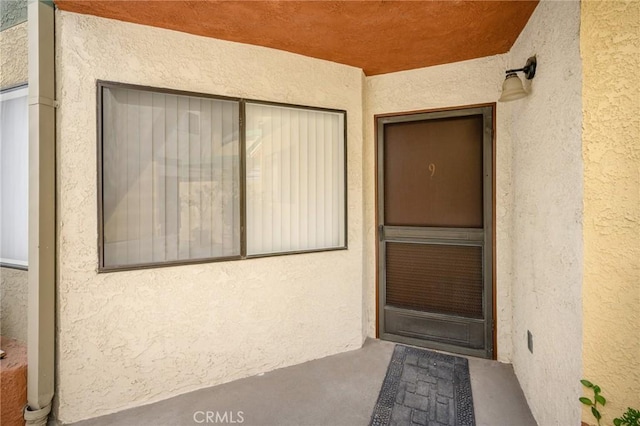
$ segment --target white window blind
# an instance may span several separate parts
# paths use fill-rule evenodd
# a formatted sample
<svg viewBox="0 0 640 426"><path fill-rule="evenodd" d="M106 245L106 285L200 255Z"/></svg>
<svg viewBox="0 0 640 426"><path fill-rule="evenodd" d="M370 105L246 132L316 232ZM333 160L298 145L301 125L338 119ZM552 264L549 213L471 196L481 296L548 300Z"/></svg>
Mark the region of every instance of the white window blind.
<svg viewBox="0 0 640 426"><path fill-rule="evenodd" d="M344 113L253 103L246 103L246 173L247 255L253 255L345 247L345 156Z"/></svg>
<svg viewBox="0 0 640 426"><path fill-rule="evenodd" d="M239 102L192 96L186 96L115 87L104 87L102 109L102 183L103 265L109 267L234 256L240 255L239 142Z"/></svg>
<svg viewBox="0 0 640 426"><path fill-rule="evenodd" d="M6 265L27 266L28 258L28 169L29 165L28 154L28 90L27 87L0 93L0 263Z"/></svg>

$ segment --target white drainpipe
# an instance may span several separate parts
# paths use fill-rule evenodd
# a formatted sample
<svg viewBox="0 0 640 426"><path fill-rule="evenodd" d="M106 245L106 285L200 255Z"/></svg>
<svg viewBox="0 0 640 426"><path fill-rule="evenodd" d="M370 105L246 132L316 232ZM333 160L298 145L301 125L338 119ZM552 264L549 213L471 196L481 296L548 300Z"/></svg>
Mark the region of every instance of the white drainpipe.
<svg viewBox="0 0 640 426"><path fill-rule="evenodd" d="M55 97L54 6L51 1L29 0L28 8L29 130L29 258L28 281L28 363L27 394L28 402L24 415L27 425L46 425L54 393L55 311L55 234L56 230L55 213Z"/></svg>

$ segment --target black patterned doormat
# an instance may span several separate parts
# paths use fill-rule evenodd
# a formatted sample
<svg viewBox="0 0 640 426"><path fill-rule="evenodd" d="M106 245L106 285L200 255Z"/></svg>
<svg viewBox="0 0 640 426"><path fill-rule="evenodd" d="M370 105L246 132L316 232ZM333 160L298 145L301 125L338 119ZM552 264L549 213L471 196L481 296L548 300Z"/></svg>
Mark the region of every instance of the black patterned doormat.
<svg viewBox="0 0 640 426"><path fill-rule="evenodd" d="M475 426L475 422L472 393L467 359L402 345L396 345L372 415L370 426L406 425Z"/></svg>

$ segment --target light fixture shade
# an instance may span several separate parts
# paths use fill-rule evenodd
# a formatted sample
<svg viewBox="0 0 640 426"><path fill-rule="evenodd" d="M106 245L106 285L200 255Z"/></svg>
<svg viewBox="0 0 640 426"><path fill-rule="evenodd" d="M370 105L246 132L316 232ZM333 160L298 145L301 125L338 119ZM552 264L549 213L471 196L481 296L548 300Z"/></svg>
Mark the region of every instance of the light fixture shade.
<svg viewBox="0 0 640 426"><path fill-rule="evenodd" d="M522 82L516 73L511 73L506 76L504 83L503 81L502 94L498 101L505 102L511 101L525 97L527 93L524 89Z"/></svg>

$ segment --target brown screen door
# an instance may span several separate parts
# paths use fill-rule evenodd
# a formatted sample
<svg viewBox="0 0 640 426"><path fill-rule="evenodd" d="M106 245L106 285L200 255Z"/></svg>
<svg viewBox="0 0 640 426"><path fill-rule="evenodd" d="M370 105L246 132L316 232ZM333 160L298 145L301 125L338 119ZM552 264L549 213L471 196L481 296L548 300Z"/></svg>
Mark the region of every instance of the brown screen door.
<svg viewBox="0 0 640 426"><path fill-rule="evenodd" d="M489 358L493 358L492 229L492 174L493 108L491 106L377 118L378 155L379 288L379 336L384 339Z"/></svg>

